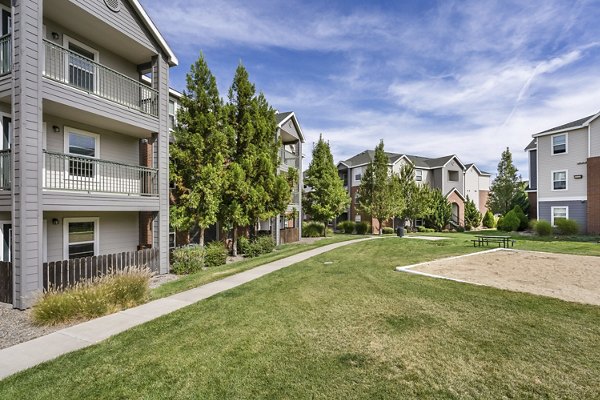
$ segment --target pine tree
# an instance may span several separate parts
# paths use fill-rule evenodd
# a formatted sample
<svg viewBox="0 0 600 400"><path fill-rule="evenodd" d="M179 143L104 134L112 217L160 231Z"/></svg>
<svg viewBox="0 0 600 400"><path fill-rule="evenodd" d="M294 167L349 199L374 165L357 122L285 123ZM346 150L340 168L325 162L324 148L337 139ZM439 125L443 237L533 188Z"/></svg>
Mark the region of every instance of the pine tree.
<svg viewBox="0 0 600 400"><path fill-rule="evenodd" d="M315 220L321 222L326 226L328 222L343 212L349 204L350 199L347 192L343 186L343 181L339 178L337 169L334 163L333 157L328 143L324 141L321 134L319 140L313 149L312 160L306 173L305 184L312 190L304 195L302 204L305 213L309 215ZM324 235L326 236L326 229L324 229Z"/></svg>
<svg viewBox="0 0 600 400"><path fill-rule="evenodd" d="M189 231L194 225L198 226L200 233L200 245L204 244L204 230L216 222L219 209L221 204L224 160L227 156L227 142L223 127L222 102L219 95L215 78L212 74L202 54L192 66L186 78L187 84L181 100L181 107L178 114L179 123L174 131L174 142L170 147L170 177L176 189L172 190L174 202L170 209L171 224L178 230Z"/></svg>
<svg viewBox="0 0 600 400"><path fill-rule="evenodd" d="M398 181L401 195L404 199L405 207L403 214L404 221L408 220L412 222L413 220L423 218L431 212L432 204L431 205L432 192L431 188L425 184L419 184L415 179L415 168L410 164L405 164L402 168L398 177Z"/></svg>
<svg viewBox="0 0 600 400"><path fill-rule="evenodd" d="M225 225L233 228L233 255L237 255L237 228L257 223L261 219L266 219L285 211L291 197L291 190L287 175L278 173L279 160L278 151L281 144L275 137L277 127L274 110L269 105L263 94L256 95L255 86L250 82L247 70L240 64L236 70L233 82L229 92L229 101L226 106L229 144L231 151L226 172L224 204L221 210L221 218Z"/></svg>
<svg viewBox="0 0 600 400"><path fill-rule="evenodd" d="M482 216L475 204L473 200L467 195L464 211L464 215L465 227L468 230L479 227L481 223Z"/></svg>
<svg viewBox="0 0 600 400"><path fill-rule="evenodd" d="M496 178L491 185L487 206L493 213L505 215L513 206L513 202L518 193L521 184L520 179L517 174L518 170L514 165L512 161L512 155L508 147L503 152L498 167L498 173Z"/></svg>
<svg viewBox="0 0 600 400"><path fill-rule="evenodd" d="M382 234L382 223L388 219L402 214L405 204L400 192L400 186L397 178L390 171L388 164L388 157L385 152L383 140L382 139L375 149L374 159L367 167L359 188L359 209L377 220L379 224L379 234Z"/></svg>
<svg viewBox="0 0 600 400"><path fill-rule="evenodd" d="M449 223L452 216L452 207L446 198L439 189L434 189L432 192L432 207L431 212L426 218L426 224L430 226L439 231L443 230Z"/></svg>

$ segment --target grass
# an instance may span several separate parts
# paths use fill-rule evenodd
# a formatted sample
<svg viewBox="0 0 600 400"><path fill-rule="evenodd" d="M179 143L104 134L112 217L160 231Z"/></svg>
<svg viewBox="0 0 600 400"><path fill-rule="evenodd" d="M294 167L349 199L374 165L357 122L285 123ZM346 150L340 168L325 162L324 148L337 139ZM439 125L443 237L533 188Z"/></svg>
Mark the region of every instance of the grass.
<svg viewBox="0 0 600 400"><path fill-rule="evenodd" d="M600 390L600 308L548 298L394 272L394 267L479 250L469 246L464 235L437 242L385 238L356 244L317 256L133 329L101 343L41 365L0 382L0 398L145 398L149 399L300 398L390 398L472 399L491 398L596 398Z"/></svg>
<svg viewBox="0 0 600 400"><path fill-rule="evenodd" d="M195 273L183 276L177 280L166 283L152 290L150 296L151 300L162 298L183 291L197 287L255 267L260 265L281 259L302 252L334 243L361 238L361 236L354 235L336 234L335 236L327 237L311 243L295 243L278 246L273 253L266 254L256 257L221 266L209 268Z"/></svg>

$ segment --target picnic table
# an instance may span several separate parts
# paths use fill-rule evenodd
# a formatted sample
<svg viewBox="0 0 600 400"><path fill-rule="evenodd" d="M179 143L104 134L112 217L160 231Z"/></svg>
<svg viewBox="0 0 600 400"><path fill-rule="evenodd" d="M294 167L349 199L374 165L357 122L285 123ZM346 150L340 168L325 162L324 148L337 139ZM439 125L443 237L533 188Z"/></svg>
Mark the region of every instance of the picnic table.
<svg viewBox="0 0 600 400"><path fill-rule="evenodd" d="M508 248L509 246L514 247L515 240L514 240L509 236L479 235L475 235L476 239L472 239L473 244L474 248L476 245L480 247L487 246L491 243L497 243L499 248L500 247Z"/></svg>

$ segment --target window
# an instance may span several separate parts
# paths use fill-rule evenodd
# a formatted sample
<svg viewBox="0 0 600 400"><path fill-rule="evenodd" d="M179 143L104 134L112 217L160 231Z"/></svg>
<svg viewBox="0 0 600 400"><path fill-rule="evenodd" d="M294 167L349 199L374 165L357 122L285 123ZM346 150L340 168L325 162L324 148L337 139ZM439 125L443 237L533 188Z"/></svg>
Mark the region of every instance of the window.
<svg viewBox="0 0 600 400"><path fill-rule="evenodd" d="M360 174L356 174L355 177L355 181L360 181L362 177L362 174L358 173Z"/></svg>
<svg viewBox="0 0 600 400"><path fill-rule="evenodd" d="M564 206L560 206L562 207L551 207L551 223L554 227L556 219L568 219L568 207Z"/></svg>
<svg viewBox="0 0 600 400"><path fill-rule="evenodd" d="M552 175L553 187L552 185L553 190L566 190L567 188L567 171L554 171L553 170Z"/></svg>
<svg viewBox="0 0 600 400"><path fill-rule="evenodd" d="M66 76L68 83L74 86L90 92L95 92L97 85L96 80L97 78L96 63L98 60L98 51L63 34L64 38L64 47L69 50L66 62Z"/></svg>
<svg viewBox="0 0 600 400"><path fill-rule="evenodd" d="M552 154L554 155L558 154L567 153L567 135L565 134L560 134L562 135L558 135L552 136Z"/></svg>
<svg viewBox="0 0 600 400"><path fill-rule="evenodd" d="M98 226L98 218L64 218L64 258L69 259L80 258L94 256L97 254L98 244L98 236L97 232Z"/></svg>
<svg viewBox="0 0 600 400"><path fill-rule="evenodd" d="M459 179L459 172L457 171L448 171L448 180L450 181L457 182Z"/></svg>
<svg viewBox="0 0 600 400"><path fill-rule="evenodd" d="M95 174L93 161L86 160L86 158L98 158L99 154L98 144L99 140L99 136L95 134L66 127L65 128L65 152L74 156L69 159L68 166L69 175L78 177L93 178Z"/></svg>
<svg viewBox="0 0 600 400"><path fill-rule="evenodd" d="M422 181L422 172L424 172L420 169L416 169L415 172L415 181Z"/></svg>
<svg viewBox="0 0 600 400"><path fill-rule="evenodd" d="M169 108L168 112L169 122L169 129L173 130L175 128L176 124L176 108L175 101L173 100L169 100Z"/></svg>

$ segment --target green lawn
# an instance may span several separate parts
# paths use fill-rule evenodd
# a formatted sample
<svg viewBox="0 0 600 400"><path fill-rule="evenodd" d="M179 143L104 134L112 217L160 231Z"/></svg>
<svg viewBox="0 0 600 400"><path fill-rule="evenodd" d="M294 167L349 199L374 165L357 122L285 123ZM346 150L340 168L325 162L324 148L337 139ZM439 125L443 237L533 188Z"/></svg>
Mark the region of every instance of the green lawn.
<svg viewBox="0 0 600 400"><path fill-rule="evenodd" d="M478 250L469 245L467 234L445 241L433 242L387 238L355 244L310 259L121 334L101 344L59 358L0 382L0 398L7 398L99 398L198 399L272 398L280 399L429 398L433 399L542 398L593 399L600 394L600 308L547 298L395 272L394 267ZM581 243L586 253L595 254L597 243ZM558 242L556 251L571 251Z"/></svg>

